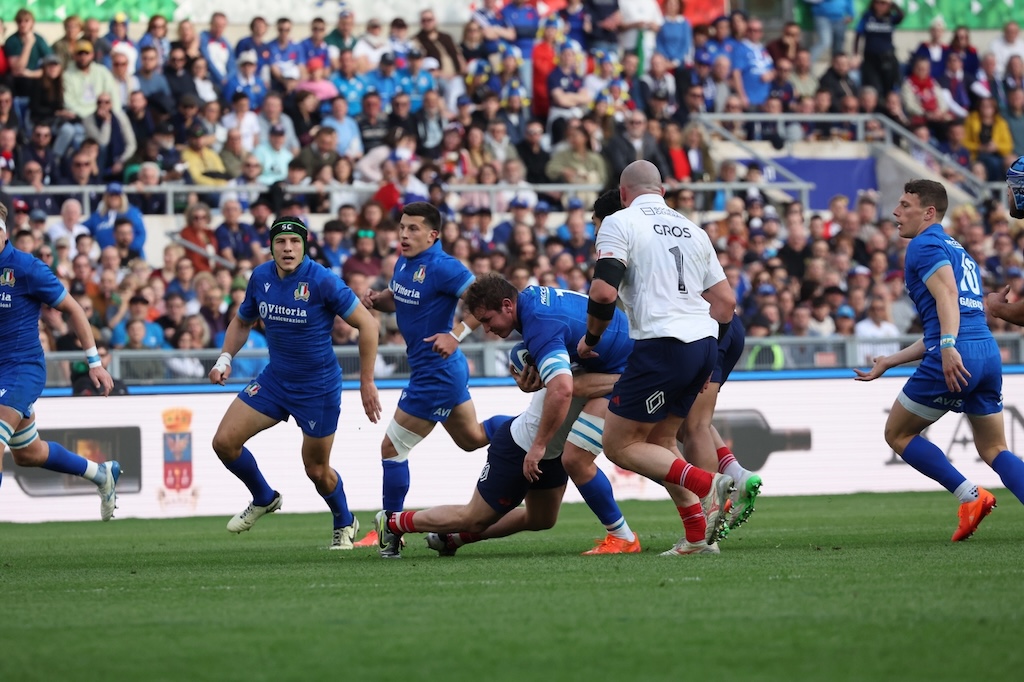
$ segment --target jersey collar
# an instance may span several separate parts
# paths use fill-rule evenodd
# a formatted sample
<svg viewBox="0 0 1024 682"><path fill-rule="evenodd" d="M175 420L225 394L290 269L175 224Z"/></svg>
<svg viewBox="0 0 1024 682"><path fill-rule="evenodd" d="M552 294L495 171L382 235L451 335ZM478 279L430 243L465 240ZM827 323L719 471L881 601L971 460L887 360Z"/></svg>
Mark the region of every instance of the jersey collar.
<svg viewBox="0 0 1024 682"><path fill-rule="evenodd" d="M9 237L5 242L3 249L0 249L0 261L6 261L10 259L12 255L14 250L13 246Z"/></svg>
<svg viewBox="0 0 1024 682"><path fill-rule="evenodd" d="M644 204L654 204L667 205L663 196L656 194L644 194L636 197L630 207Z"/></svg>
<svg viewBox="0 0 1024 682"><path fill-rule="evenodd" d="M442 252L440 236L433 244L421 253L407 259L408 261L412 262L422 258L435 256Z"/></svg>
<svg viewBox="0 0 1024 682"><path fill-rule="evenodd" d="M280 281L284 281L294 276L300 275L308 266L311 261L308 255L304 255L303 260L297 268L290 273L286 274L283 278L278 275L276 263L274 269L274 274L278 276Z"/></svg>

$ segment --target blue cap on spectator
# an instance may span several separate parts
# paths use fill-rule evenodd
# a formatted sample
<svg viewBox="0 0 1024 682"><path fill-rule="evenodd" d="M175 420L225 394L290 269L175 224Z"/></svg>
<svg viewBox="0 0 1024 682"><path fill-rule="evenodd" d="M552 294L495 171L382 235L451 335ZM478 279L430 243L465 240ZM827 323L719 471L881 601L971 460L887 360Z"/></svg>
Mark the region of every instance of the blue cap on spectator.
<svg viewBox="0 0 1024 682"><path fill-rule="evenodd" d="M563 26L563 22L560 16L556 13L552 13L547 17L541 20L541 29L553 28L561 30Z"/></svg>
<svg viewBox="0 0 1024 682"><path fill-rule="evenodd" d="M113 182L107 185L105 193L108 194L123 194L123 187L121 183Z"/></svg>
<svg viewBox="0 0 1024 682"><path fill-rule="evenodd" d="M541 200L537 202L534 208L535 212L547 213L551 213L551 206L547 201Z"/></svg>
<svg viewBox="0 0 1024 682"><path fill-rule="evenodd" d="M1024 277L1024 271L1017 267L1011 267L1007 269L1006 276L1008 278L1015 278Z"/></svg>
<svg viewBox="0 0 1024 682"><path fill-rule="evenodd" d="M766 232L762 229L757 228L753 229L750 229L748 237L752 239L756 237L760 237L762 238L766 237Z"/></svg>
<svg viewBox="0 0 1024 682"><path fill-rule="evenodd" d="M848 305L844 304L837 309L836 316L838 318L844 318L855 319L856 315L852 307Z"/></svg>
<svg viewBox="0 0 1024 682"><path fill-rule="evenodd" d="M575 210L579 210L583 208L583 203L578 197L574 197L568 200L567 207L569 211Z"/></svg>
<svg viewBox="0 0 1024 682"><path fill-rule="evenodd" d="M715 24L716 24L720 22L729 22L729 17L725 15L721 15L717 17L711 22L713 26Z"/></svg>
<svg viewBox="0 0 1024 682"><path fill-rule="evenodd" d="M275 125L270 126L269 131L270 135L286 135L286 130L284 126L275 124Z"/></svg>
<svg viewBox="0 0 1024 682"><path fill-rule="evenodd" d="M477 206L473 204L469 204L461 208L461 212L463 215L470 216L478 215L479 211Z"/></svg>
<svg viewBox="0 0 1024 682"><path fill-rule="evenodd" d="M514 209L529 208L529 202L524 198L516 196L510 201L509 206L510 208Z"/></svg>
<svg viewBox="0 0 1024 682"><path fill-rule="evenodd" d="M773 285L768 283L763 284L759 285L755 293L760 296L765 296L774 295L777 293L776 289Z"/></svg>
<svg viewBox="0 0 1024 682"><path fill-rule="evenodd" d="M467 95L462 95L457 98L456 103L458 107L473 105L473 101L471 97Z"/></svg>
<svg viewBox="0 0 1024 682"><path fill-rule="evenodd" d="M32 210L29 214L30 221L38 221L45 222L48 217L47 213L43 210L38 208Z"/></svg>
<svg viewBox="0 0 1024 682"><path fill-rule="evenodd" d="M848 272L848 276L854 276L858 275L871 276L871 270L866 266L858 264L854 267Z"/></svg>
<svg viewBox="0 0 1024 682"><path fill-rule="evenodd" d="M706 65L710 66L713 62L714 58L710 51L702 48L696 51L695 56L695 63L698 65Z"/></svg>

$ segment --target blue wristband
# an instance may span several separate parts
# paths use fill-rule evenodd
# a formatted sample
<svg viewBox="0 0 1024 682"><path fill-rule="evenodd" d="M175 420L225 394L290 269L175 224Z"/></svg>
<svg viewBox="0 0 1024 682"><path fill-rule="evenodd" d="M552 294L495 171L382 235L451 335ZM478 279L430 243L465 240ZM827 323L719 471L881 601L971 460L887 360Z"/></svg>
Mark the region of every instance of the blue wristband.
<svg viewBox="0 0 1024 682"><path fill-rule="evenodd" d="M949 348L955 347L956 343L956 337L952 335L942 335L940 338L940 349Z"/></svg>

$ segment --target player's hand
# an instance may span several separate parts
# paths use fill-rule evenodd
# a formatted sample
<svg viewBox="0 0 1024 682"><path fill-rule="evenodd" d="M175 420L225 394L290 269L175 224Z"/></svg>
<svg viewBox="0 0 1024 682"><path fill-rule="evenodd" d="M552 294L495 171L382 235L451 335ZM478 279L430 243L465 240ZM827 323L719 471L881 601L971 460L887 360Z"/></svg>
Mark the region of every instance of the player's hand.
<svg viewBox="0 0 1024 682"><path fill-rule="evenodd" d="M535 444L531 448L527 453L524 460L523 469L524 477L532 483L539 480L541 473L539 464L542 459L546 449Z"/></svg>
<svg viewBox="0 0 1024 682"><path fill-rule="evenodd" d="M109 396L113 386L113 379L105 368L101 367L95 367L89 369L88 373L91 381L97 390L101 390L103 396Z"/></svg>
<svg viewBox="0 0 1024 682"><path fill-rule="evenodd" d="M598 353L594 352L594 347L590 346L586 343L585 337L582 337L578 343L577 348L578 355L581 360L586 359L590 359L598 357Z"/></svg>
<svg viewBox="0 0 1024 682"><path fill-rule="evenodd" d="M360 383L360 390L361 398L365 414L373 424L378 423L382 413L382 409L377 388L373 382Z"/></svg>
<svg viewBox="0 0 1024 682"><path fill-rule="evenodd" d="M959 392L968 385L968 380L971 375L966 368L959 353L955 347L949 347L941 349L942 358L943 372L947 387L952 392Z"/></svg>
<svg viewBox="0 0 1024 682"><path fill-rule="evenodd" d="M369 289L362 297L361 300L362 304L369 310L374 310L377 299L381 293Z"/></svg>
<svg viewBox="0 0 1024 682"><path fill-rule="evenodd" d="M1009 294L1011 290L1011 286L1007 285L1002 291L995 291L988 294L985 298L986 309L994 316L998 317L997 311L1001 305L1009 304Z"/></svg>
<svg viewBox="0 0 1024 682"><path fill-rule="evenodd" d="M443 358L447 358L454 353L458 349L459 343L450 333L442 332L433 335L424 339L424 343L431 343L433 352L437 353Z"/></svg>
<svg viewBox="0 0 1024 682"><path fill-rule="evenodd" d="M515 380L517 385L521 391L528 393L536 392L544 387L538 371L534 365L527 365L522 373L517 373L510 364L510 372Z"/></svg>
<svg viewBox="0 0 1024 682"><path fill-rule="evenodd" d="M878 356L874 358L872 368L866 372L857 368L853 368L856 375L855 381L871 381L882 376L889 367L886 361L886 356Z"/></svg>
<svg viewBox="0 0 1024 682"><path fill-rule="evenodd" d="M208 376L212 384L225 385L225 381L230 377L231 371L231 367L229 364L223 371L215 367L209 372Z"/></svg>

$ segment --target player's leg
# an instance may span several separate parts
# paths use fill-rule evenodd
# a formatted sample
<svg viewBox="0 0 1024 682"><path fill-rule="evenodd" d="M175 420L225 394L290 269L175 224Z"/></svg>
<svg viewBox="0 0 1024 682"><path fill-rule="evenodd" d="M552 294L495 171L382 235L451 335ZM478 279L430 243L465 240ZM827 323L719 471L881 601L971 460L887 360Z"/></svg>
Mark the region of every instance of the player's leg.
<svg viewBox="0 0 1024 682"><path fill-rule="evenodd" d="M496 426L511 418L507 415L496 415L481 423L477 421L477 415L472 400L466 400L453 407L447 419L441 423L458 447L464 451L471 452L487 446Z"/></svg>
<svg viewBox="0 0 1024 682"><path fill-rule="evenodd" d="M332 514L333 524L332 540L329 549L334 550L349 550L353 548L353 541L358 529L358 521L349 509L341 475L330 464L330 456L334 440L334 432L318 437L307 433L303 433L302 458L306 475L314 484L318 492L324 499Z"/></svg>
<svg viewBox="0 0 1024 682"><path fill-rule="evenodd" d="M238 533L249 530L262 516L281 508L282 496L268 485L251 452L245 447L245 443L255 435L279 422L283 416L265 414L262 409L273 410L277 409L265 395L270 391L258 389L257 393L260 397L259 409L241 398L241 394L233 400L221 421L212 441L212 447L224 466L244 484L252 495L252 501L247 507L228 522L228 531Z"/></svg>
<svg viewBox="0 0 1024 682"><path fill-rule="evenodd" d="M595 398L588 401L571 427L563 449L562 466L579 491L584 500L607 530L607 535L596 543L595 547L583 554L588 555L620 553L633 553L641 551L639 538L630 528L615 499L610 481L596 464L596 458L602 451L603 432L608 400L604 398Z"/></svg>
<svg viewBox="0 0 1024 682"><path fill-rule="evenodd" d="M973 431L975 443L980 457L999 474L1001 481L1020 501L1024 502L1024 461L1008 450L1005 434L1004 414L1001 412L983 415L968 415Z"/></svg>
<svg viewBox="0 0 1024 682"><path fill-rule="evenodd" d="M29 414L25 417L14 407L0 405L0 451L5 445L10 447L15 464L26 467L39 467L84 478L96 484L101 500L101 519L106 522L112 518L116 505L116 483L120 473L120 464L115 461L98 463L71 452L58 442L42 441L38 436L35 417L31 405L23 409Z"/></svg>

